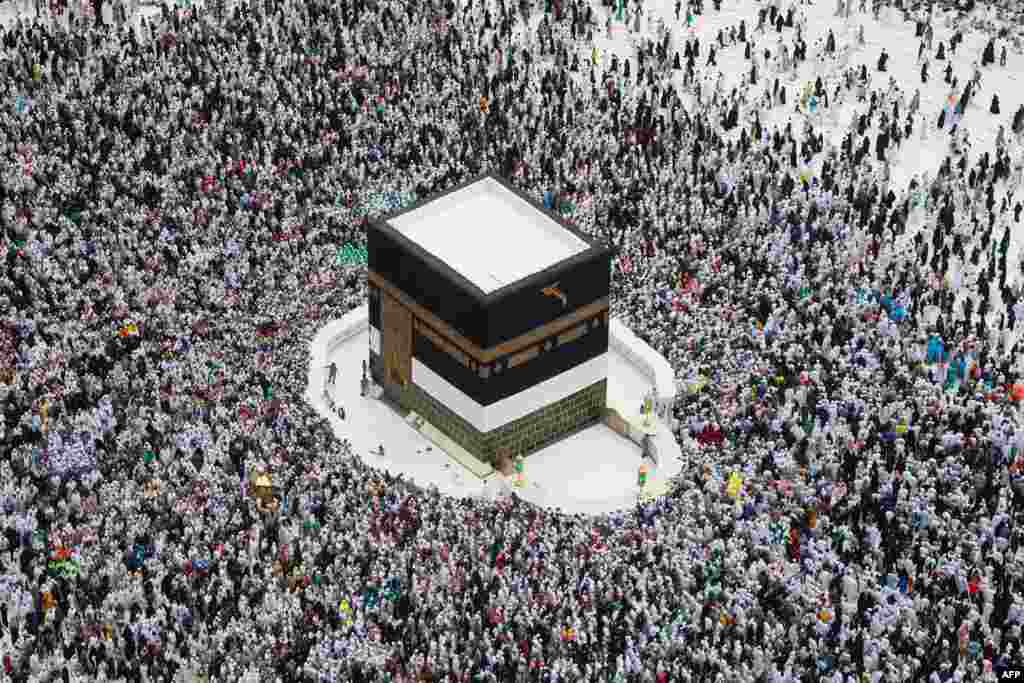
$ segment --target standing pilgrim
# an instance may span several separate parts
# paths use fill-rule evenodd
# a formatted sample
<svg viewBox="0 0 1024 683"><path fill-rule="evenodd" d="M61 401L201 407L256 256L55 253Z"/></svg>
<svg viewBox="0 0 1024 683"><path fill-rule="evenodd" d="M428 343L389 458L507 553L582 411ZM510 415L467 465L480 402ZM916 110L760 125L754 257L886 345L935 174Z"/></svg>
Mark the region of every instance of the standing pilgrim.
<svg viewBox="0 0 1024 683"><path fill-rule="evenodd" d="M104 23L103 14L104 0L90 0L94 15L95 28L99 29Z"/></svg>
<svg viewBox="0 0 1024 683"><path fill-rule="evenodd" d="M995 62L995 53L994 38L991 37L983 51L981 66L989 66Z"/></svg>
<svg viewBox="0 0 1024 683"><path fill-rule="evenodd" d="M1024 104L1022 104L1015 113L1011 127L1011 131L1015 134L1019 135L1024 132Z"/></svg>
<svg viewBox="0 0 1024 683"><path fill-rule="evenodd" d="M1000 109L999 98L997 94L993 94L993 96L990 108L990 113L994 115L1000 115Z"/></svg>
<svg viewBox="0 0 1024 683"><path fill-rule="evenodd" d="M887 71L887 67L888 55L884 47L878 60L877 65L877 70L883 73Z"/></svg>

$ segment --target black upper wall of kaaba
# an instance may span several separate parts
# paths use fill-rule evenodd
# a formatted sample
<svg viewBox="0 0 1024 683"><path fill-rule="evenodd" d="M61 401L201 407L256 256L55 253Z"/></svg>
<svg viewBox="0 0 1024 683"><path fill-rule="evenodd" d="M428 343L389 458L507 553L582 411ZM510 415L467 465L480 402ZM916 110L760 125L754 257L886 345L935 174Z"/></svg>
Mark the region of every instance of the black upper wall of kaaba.
<svg viewBox="0 0 1024 683"><path fill-rule="evenodd" d="M449 354L435 346L430 339L420 334L414 334L413 353L414 358L442 377L450 384L482 406L487 406L520 393L524 390L541 383L606 352L609 345L607 325L601 322L600 326L579 338L551 349L514 368L492 371L486 379L458 362ZM504 367L508 364L497 361L492 367L500 366Z"/></svg>
<svg viewBox="0 0 1024 683"><path fill-rule="evenodd" d="M371 222L368 227L368 267L481 348L489 348L523 334L609 295L611 249L598 241L581 234L516 190L511 189L569 230L592 245L589 249L488 295L451 268L388 225L385 220ZM543 289L556 283L566 300L544 293ZM479 249L501 249L501 244L481 244ZM478 179L473 179L447 192L453 192Z"/></svg>

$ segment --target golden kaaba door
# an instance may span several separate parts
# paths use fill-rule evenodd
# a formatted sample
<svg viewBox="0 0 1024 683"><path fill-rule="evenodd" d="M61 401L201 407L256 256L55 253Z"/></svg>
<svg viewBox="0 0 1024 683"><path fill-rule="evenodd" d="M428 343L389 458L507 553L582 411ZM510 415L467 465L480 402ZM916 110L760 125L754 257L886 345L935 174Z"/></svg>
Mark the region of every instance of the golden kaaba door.
<svg viewBox="0 0 1024 683"><path fill-rule="evenodd" d="M411 380L412 330L412 314L392 297L382 292L381 297L381 352L386 380L403 386Z"/></svg>

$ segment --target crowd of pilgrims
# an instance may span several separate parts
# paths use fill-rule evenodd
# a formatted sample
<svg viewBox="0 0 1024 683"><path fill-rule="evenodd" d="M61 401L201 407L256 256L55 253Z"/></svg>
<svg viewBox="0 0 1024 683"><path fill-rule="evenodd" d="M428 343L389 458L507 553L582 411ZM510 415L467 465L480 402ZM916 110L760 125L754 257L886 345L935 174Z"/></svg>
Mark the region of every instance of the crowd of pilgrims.
<svg viewBox="0 0 1024 683"><path fill-rule="evenodd" d="M1020 277L1010 234L1020 223L1022 111L1007 117L995 149L972 154L966 132L975 109L969 84L999 66L988 53L939 121L887 75L885 59L863 66L863 34L813 48L825 69L812 92L792 90L785 75L808 57L801 6L757 5L755 16L705 42L684 31L686 23L718 6L677 6L669 24L640 34L651 8L629 2L615 23L636 40L637 52L613 58L590 46L619 9L563 0L511 3L287 0L164 12L135 29L121 10L112 25L79 16L66 23L20 21L2 34L0 346L0 649L5 681L128 681L984 681L1021 662L1021 509L1024 449ZM687 464L669 495L596 519L532 507L517 499L454 499L367 466L305 401L309 343L318 326L364 303L365 266L337 263L338 248L364 242L363 222L411 196L422 199L486 170L498 170L585 231L617 247L613 278L616 313L674 363L682 388L672 416ZM950 138L946 161L905 188L890 186L892 149L916 136ZM742 49L751 71L744 87L724 93L715 56ZM844 101L864 105L838 147L822 131ZM766 123L778 108L793 114L783 128ZM253 496L264 474L273 478L273 495ZM917 36L931 44L933 29L925 17ZM357 381L359 370L342 368L340 381Z"/></svg>

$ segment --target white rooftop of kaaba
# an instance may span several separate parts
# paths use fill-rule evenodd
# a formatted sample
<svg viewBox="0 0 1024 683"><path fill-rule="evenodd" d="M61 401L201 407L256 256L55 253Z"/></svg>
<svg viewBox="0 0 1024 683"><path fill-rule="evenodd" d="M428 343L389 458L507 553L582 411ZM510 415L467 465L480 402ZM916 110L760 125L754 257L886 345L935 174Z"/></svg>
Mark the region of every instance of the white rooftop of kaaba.
<svg viewBox="0 0 1024 683"><path fill-rule="evenodd" d="M387 221L390 226L456 271L487 294L534 274L588 249L590 245L560 225L556 221L491 178L485 178Z"/></svg>

